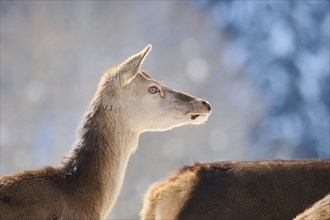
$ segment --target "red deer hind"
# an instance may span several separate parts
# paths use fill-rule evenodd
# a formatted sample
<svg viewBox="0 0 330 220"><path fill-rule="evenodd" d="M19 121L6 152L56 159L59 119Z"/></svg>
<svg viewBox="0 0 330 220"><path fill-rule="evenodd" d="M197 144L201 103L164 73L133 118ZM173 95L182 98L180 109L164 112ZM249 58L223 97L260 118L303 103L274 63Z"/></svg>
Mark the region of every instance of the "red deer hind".
<svg viewBox="0 0 330 220"><path fill-rule="evenodd" d="M152 79L147 73L139 68L151 48L150 44L138 54L132 56L119 65L112 68L103 75L98 85L96 93L83 120L76 142L71 153L64 162L62 166L56 167L49 167L28 171L12 176L4 176L0 178L0 219L103 219L107 216L114 204L120 191L129 157L136 150L140 134L147 131L163 131L187 124L200 124L206 121L211 111L210 105L206 101L172 89Z"/></svg>

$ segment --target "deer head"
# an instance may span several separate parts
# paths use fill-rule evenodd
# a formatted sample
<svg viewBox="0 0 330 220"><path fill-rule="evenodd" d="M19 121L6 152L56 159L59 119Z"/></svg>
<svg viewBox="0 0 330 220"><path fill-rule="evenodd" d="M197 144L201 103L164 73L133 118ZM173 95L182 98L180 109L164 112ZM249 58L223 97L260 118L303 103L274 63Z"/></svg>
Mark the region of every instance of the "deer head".
<svg viewBox="0 0 330 220"><path fill-rule="evenodd" d="M100 93L108 93L105 95L101 95L98 97L105 97L101 101L107 110L111 111L121 118L131 130L140 133L147 131L162 131L172 129L172 128L188 124L200 124L206 121L211 112L211 108L207 101L192 96L170 88L155 80L148 74L139 68L151 49L151 45L147 45L142 51L130 57L122 63L112 68L104 74L99 87Z"/></svg>

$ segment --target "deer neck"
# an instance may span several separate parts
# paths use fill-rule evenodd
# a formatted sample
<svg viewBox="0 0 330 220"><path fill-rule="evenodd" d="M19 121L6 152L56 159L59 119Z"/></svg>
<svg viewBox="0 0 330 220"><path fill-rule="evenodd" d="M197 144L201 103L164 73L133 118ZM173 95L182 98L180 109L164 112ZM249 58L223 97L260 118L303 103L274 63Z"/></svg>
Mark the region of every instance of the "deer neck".
<svg viewBox="0 0 330 220"><path fill-rule="evenodd" d="M119 194L130 155L135 149L137 145L139 135L131 131L125 127L125 122L118 112L107 111L103 110L108 107L106 107L96 100L91 106L81 127L80 132L76 144L68 161L65 167L65 175L71 182L73 192L76 193L76 198L85 204L92 204L97 207L100 217L104 219L114 204Z"/></svg>

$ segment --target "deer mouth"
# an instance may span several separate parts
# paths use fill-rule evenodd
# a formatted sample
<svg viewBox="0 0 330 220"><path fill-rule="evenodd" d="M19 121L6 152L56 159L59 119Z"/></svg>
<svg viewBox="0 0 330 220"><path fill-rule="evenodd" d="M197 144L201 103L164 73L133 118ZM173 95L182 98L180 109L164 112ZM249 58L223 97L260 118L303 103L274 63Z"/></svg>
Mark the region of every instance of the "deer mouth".
<svg viewBox="0 0 330 220"><path fill-rule="evenodd" d="M190 119L190 120L194 121L191 123L195 124L199 124L202 123L206 121L209 115L210 114L198 113L188 113L188 115Z"/></svg>
<svg viewBox="0 0 330 220"><path fill-rule="evenodd" d="M192 114L191 117L192 120L194 120L200 116L199 114Z"/></svg>

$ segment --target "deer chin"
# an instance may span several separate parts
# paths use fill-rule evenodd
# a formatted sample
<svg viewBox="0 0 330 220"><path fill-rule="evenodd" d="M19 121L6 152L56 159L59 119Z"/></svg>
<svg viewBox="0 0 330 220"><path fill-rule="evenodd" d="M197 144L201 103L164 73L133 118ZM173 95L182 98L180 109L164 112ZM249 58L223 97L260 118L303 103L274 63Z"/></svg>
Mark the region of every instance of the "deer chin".
<svg viewBox="0 0 330 220"><path fill-rule="evenodd" d="M186 125L197 125L202 124L206 122L210 114L211 113L186 113L182 119L182 117L178 118L177 119L177 123L170 125L161 126L157 126L157 128L151 128L144 130L141 131L141 133L148 132L154 132L167 131L177 127L180 127Z"/></svg>

